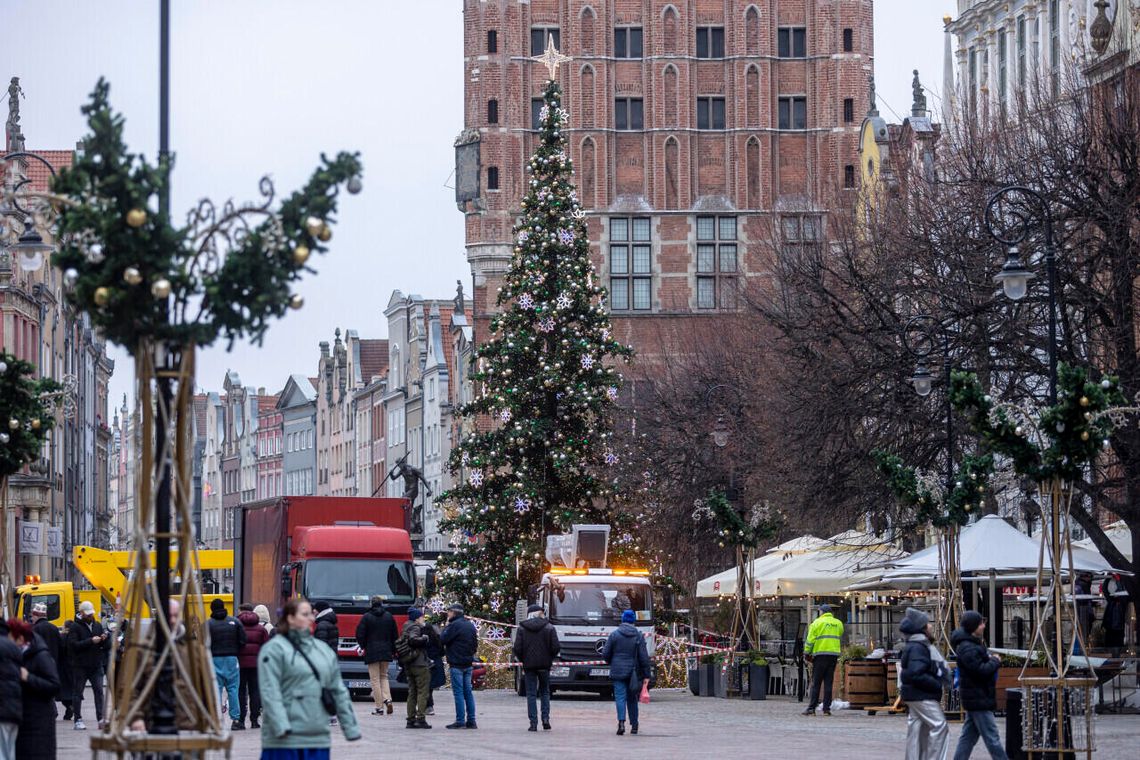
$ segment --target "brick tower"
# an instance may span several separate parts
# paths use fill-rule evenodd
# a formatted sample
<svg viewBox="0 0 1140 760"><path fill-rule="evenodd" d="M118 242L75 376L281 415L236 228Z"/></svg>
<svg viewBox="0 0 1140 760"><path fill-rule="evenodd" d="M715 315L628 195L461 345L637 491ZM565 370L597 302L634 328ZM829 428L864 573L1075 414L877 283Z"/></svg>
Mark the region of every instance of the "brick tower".
<svg viewBox="0 0 1140 760"><path fill-rule="evenodd" d="M558 71L571 117L570 144L579 194L588 210L595 265L612 293L608 302L619 339L633 343L644 360L667 348L655 336L675 334L681 321L734 308L743 282L771 271L766 259L775 249L789 252L820 239L828 204L857 181L857 139L873 62L872 0L501 0L464 0L465 129L456 141L457 203L466 216L466 247L474 278L473 310L477 340L481 340L512 250L512 225L528 179L523 168L538 138L534 129L547 69L528 58L543 51L548 39L573 60Z"/></svg>

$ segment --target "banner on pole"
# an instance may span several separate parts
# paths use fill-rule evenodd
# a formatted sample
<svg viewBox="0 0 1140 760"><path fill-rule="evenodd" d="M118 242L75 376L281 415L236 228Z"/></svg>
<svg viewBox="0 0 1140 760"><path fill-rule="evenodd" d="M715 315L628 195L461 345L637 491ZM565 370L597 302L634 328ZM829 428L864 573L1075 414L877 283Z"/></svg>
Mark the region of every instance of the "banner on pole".
<svg viewBox="0 0 1140 760"><path fill-rule="evenodd" d="M46 538L46 553L49 557L62 559L64 557L63 550L63 544L62 529L58 527L48 527L45 532Z"/></svg>
<svg viewBox="0 0 1140 760"><path fill-rule="evenodd" d="M41 555L45 553L45 526L43 522L20 521L19 526L19 553L24 554Z"/></svg>

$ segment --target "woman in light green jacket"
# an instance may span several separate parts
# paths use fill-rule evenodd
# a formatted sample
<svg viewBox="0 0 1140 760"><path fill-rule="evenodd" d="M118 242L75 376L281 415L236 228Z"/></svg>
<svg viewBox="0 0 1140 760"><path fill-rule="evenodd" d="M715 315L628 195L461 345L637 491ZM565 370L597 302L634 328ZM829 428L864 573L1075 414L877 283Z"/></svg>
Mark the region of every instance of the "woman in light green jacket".
<svg viewBox="0 0 1140 760"><path fill-rule="evenodd" d="M297 598L287 601L277 627L278 634L264 644L258 655L258 675L263 709L261 730L262 760L317 760L328 757L331 743L329 717L321 702L322 687L335 692L340 727L348 741L360 740L361 735L348 692L342 681L335 653L310 635L314 618L309 601ZM314 667L319 678L314 676Z"/></svg>

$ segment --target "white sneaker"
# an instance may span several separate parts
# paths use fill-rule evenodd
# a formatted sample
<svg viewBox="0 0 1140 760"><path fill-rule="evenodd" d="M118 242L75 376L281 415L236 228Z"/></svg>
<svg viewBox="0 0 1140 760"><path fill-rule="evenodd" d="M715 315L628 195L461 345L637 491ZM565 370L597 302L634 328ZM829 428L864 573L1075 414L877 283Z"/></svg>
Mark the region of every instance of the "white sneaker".
<svg viewBox="0 0 1140 760"><path fill-rule="evenodd" d="M86 730L85 724L82 719L77 719L74 724L74 730Z"/></svg>

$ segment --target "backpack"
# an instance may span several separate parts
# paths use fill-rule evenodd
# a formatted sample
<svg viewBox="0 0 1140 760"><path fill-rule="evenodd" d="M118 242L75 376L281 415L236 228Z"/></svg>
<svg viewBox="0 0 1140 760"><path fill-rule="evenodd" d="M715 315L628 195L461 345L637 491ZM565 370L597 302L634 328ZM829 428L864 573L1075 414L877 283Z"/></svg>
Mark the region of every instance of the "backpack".
<svg viewBox="0 0 1140 760"><path fill-rule="evenodd" d="M397 661L401 667L406 667L414 658L414 653L409 639L406 633L403 633L395 640L394 645Z"/></svg>

